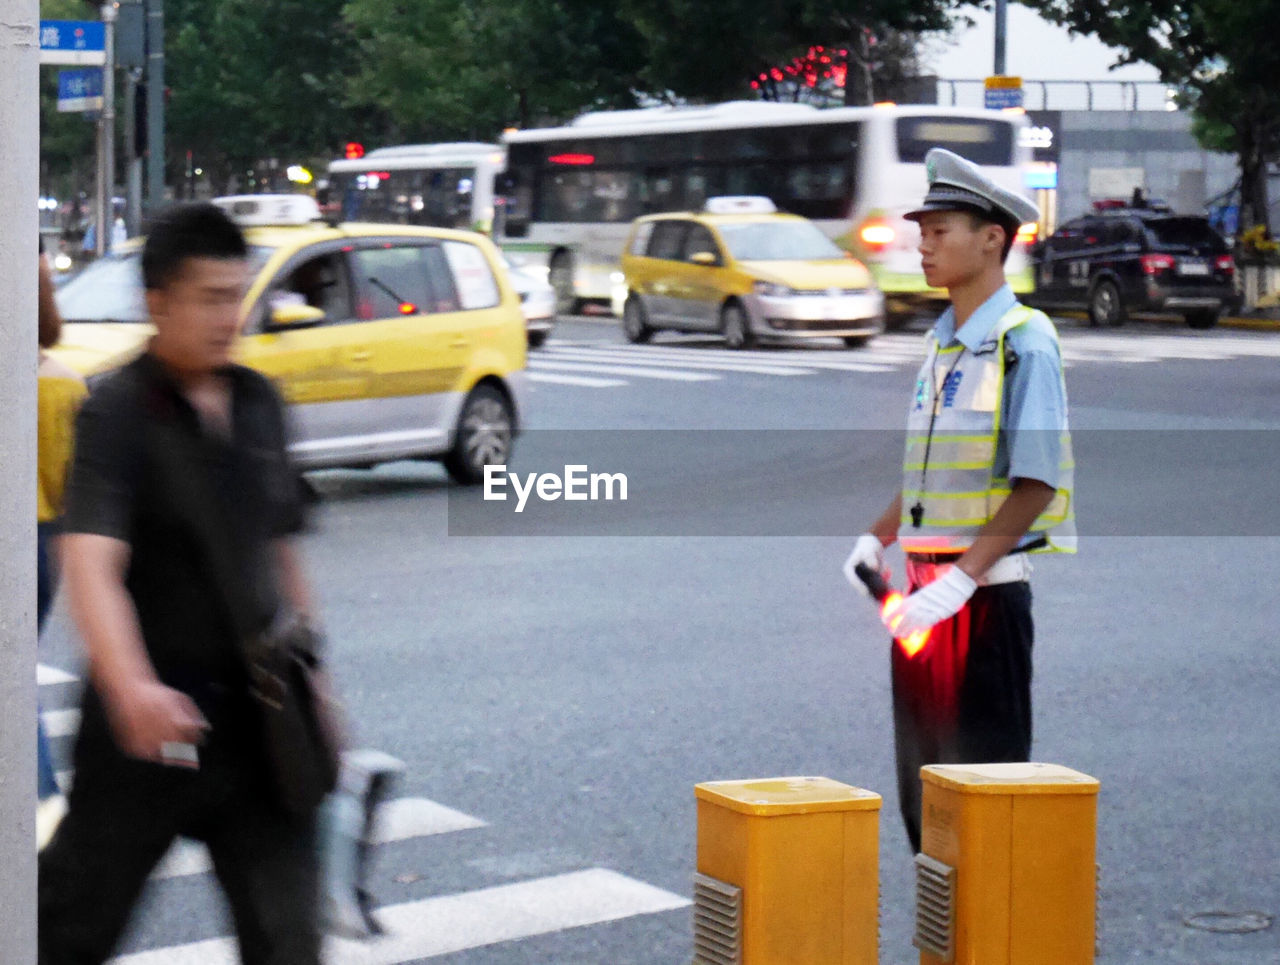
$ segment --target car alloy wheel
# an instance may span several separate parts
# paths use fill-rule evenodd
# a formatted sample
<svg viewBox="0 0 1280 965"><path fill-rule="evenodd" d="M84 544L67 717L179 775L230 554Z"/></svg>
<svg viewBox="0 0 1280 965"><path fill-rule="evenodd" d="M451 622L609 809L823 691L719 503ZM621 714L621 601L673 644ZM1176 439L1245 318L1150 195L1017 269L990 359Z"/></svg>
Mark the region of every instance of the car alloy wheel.
<svg viewBox="0 0 1280 965"><path fill-rule="evenodd" d="M645 310L638 296L632 294L624 304L623 317L623 324L624 334L631 343L643 343L648 341L653 334L647 323Z"/></svg>
<svg viewBox="0 0 1280 965"><path fill-rule="evenodd" d="M502 392L490 385L479 385L468 395L458 419L453 448L444 460L446 469L457 482L470 485L482 481L486 465L505 465L510 455L514 428L514 418L510 403Z"/></svg>
<svg viewBox="0 0 1280 965"><path fill-rule="evenodd" d="M740 305L732 303L725 306L722 312L722 330L728 346L733 349L743 349L752 346L755 341L755 335L751 332L746 314Z"/></svg>
<svg viewBox="0 0 1280 965"><path fill-rule="evenodd" d="M1090 321L1095 325L1120 326L1125 320L1124 309L1119 290L1113 282L1104 279L1097 283L1090 298L1089 311Z"/></svg>

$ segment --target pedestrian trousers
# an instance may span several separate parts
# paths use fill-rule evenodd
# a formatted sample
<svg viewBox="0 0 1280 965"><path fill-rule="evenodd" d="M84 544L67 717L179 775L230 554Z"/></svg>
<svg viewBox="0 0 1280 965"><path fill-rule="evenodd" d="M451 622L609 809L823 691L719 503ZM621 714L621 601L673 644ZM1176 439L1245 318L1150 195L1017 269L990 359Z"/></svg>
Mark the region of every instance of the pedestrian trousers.
<svg viewBox="0 0 1280 965"><path fill-rule="evenodd" d="M100 705L89 688L86 692L68 812L51 842L40 855L38 897L39 965L99 965L112 956L148 876L179 834L206 843L218 881L229 903L243 965L319 965L319 881L314 816L302 819L286 816L271 800L265 764L248 734L226 737L216 729L200 751L200 768L194 771L138 761L120 753L109 734Z"/></svg>
<svg viewBox="0 0 1280 965"><path fill-rule="evenodd" d="M913 852L919 852L921 843L921 767L930 764L1017 762L1029 760L1032 736L1031 692L1033 631L1030 584L1023 581L978 588L961 612L934 627L924 648L909 658L896 644L892 646L891 668L898 785L901 811Z"/></svg>

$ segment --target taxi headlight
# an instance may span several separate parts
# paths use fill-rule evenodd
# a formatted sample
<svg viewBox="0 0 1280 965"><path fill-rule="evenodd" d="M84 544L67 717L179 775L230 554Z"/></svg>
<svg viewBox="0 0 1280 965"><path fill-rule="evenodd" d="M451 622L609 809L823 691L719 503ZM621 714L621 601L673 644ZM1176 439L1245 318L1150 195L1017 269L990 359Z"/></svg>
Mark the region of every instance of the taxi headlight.
<svg viewBox="0 0 1280 965"><path fill-rule="evenodd" d="M767 297L786 297L795 294L794 290L788 286L771 282L761 281L756 281L753 285L753 290L756 294Z"/></svg>

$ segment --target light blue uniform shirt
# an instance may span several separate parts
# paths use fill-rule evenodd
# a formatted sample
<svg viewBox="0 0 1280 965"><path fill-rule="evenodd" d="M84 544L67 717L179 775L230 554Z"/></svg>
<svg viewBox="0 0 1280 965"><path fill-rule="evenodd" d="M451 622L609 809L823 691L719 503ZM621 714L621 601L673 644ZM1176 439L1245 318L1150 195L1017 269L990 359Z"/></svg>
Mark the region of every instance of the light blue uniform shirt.
<svg viewBox="0 0 1280 965"><path fill-rule="evenodd" d="M1006 335L1006 345L1017 357L1017 365L1007 373L995 463L996 474L1013 480L1021 478L1036 479L1056 488L1061 465L1061 433L1067 429L1067 402L1061 374L1061 356L1054 329L1045 316L1038 313L1026 323L1015 328ZM976 352L991 335L995 325L1018 301L1012 290L1006 283L974 312L957 334L953 307L948 307L935 323L934 332L942 348L961 343L971 352Z"/></svg>

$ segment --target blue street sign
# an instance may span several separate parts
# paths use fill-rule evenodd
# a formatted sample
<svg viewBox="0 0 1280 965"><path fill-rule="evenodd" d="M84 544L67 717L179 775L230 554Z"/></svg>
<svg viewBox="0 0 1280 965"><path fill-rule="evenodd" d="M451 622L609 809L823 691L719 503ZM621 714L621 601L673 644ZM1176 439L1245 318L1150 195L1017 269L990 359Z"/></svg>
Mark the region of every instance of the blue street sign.
<svg viewBox="0 0 1280 965"><path fill-rule="evenodd" d="M102 64L105 60L105 24L100 21L80 21L42 20L40 24L40 60L42 64Z"/></svg>
<svg viewBox="0 0 1280 965"><path fill-rule="evenodd" d="M77 112L103 110L103 73L101 68L76 69L59 71L58 99L57 108L59 112Z"/></svg>
<svg viewBox="0 0 1280 965"><path fill-rule="evenodd" d="M988 88L984 90L984 108L989 109L996 109L1019 108L1023 106L1023 90L1020 86L1016 88Z"/></svg>

